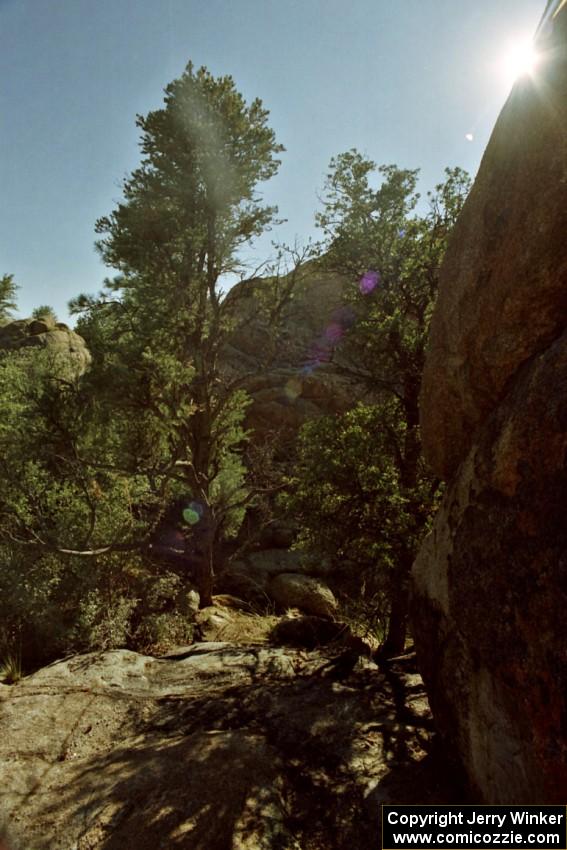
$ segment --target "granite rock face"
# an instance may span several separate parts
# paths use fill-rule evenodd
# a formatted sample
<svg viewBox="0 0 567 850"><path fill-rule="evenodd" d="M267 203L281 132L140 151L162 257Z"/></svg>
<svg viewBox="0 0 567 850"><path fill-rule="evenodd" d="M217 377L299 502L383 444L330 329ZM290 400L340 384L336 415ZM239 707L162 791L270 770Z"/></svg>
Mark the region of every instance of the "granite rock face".
<svg viewBox="0 0 567 850"><path fill-rule="evenodd" d="M32 348L44 350L53 355L58 368L70 366L74 375L82 375L88 368L92 359L84 340L64 323L55 323L38 319L31 318L12 321L0 328L0 349L14 351Z"/></svg>
<svg viewBox="0 0 567 850"><path fill-rule="evenodd" d="M567 638L565 616L567 605L567 524L564 517L567 492L567 333L544 354L534 358L514 383L514 387L476 435L475 444L449 488L433 529L414 566L414 630L422 669L436 720L444 734L453 741L477 790L491 803L559 803L567 792Z"/></svg>
<svg viewBox="0 0 567 850"><path fill-rule="evenodd" d="M252 402L247 414L246 426L253 431L257 440L292 437L308 419L324 414L343 412L351 407L360 389L352 379L344 376L332 363L333 351L343 334L355 321L354 313L343 305L346 282L343 278L308 267L303 273L291 299L283 307L277 321L269 319L265 306L268 282L257 279L243 282L234 287L228 296L235 328L223 355L224 367L229 375L242 378L242 385L250 394Z"/></svg>
<svg viewBox="0 0 567 850"><path fill-rule="evenodd" d="M337 614L338 608L337 601L329 587L320 579L309 576L293 573L282 573L273 578L269 585L268 593L282 609L297 608L306 613L322 617L333 617Z"/></svg>
<svg viewBox="0 0 567 850"><path fill-rule="evenodd" d="M555 19L553 31L540 41L543 58L536 76L519 79L499 118L465 208L457 224L442 268L438 301L432 320L428 355L422 383L422 439L427 458L439 476L449 479L465 456L476 429L502 397L520 365L536 353L544 351L564 329L567 312L567 52L565 8Z"/></svg>
<svg viewBox="0 0 567 850"><path fill-rule="evenodd" d="M15 850L153 850L177 847L189 850L339 850L365 850L378 844L381 802L450 802L456 792L442 768L426 755L430 737L429 708L413 665L392 670L396 686L369 661L363 658L345 683L333 681L321 672L329 658L322 652L307 653L298 649L218 643L187 645L160 659L122 650L78 656L52 664L10 687L0 685L0 844Z"/></svg>
<svg viewBox="0 0 567 850"><path fill-rule="evenodd" d="M476 793L489 803L562 803L567 795L567 528L567 252L567 11L566 7L543 28L539 46L545 53L537 77L518 82L497 124L474 187L459 222L443 268L440 298L434 315L422 399L422 425L426 455L433 468L450 483L432 529L414 565L412 615L420 665L438 728L459 756Z"/></svg>

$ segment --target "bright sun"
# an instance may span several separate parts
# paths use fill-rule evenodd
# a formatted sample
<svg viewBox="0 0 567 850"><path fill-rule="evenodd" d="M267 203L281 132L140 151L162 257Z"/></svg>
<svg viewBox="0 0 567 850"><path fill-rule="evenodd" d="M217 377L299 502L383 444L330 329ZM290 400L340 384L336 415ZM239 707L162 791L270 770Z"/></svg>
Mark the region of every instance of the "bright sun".
<svg viewBox="0 0 567 850"><path fill-rule="evenodd" d="M504 56L502 62L504 72L508 80L513 81L522 76L532 74L535 70L538 64L540 58L534 47L533 42L529 39L515 41L510 45L507 52Z"/></svg>

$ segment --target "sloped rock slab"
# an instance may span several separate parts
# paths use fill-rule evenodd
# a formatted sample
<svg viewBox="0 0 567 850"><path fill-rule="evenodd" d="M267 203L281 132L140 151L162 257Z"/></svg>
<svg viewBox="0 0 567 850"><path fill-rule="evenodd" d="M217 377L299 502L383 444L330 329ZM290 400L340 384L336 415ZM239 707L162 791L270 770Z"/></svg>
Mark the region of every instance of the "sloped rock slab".
<svg viewBox="0 0 567 850"><path fill-rule="evenodd" d="M447 785L440 787L427 750L431 736L413 683L405 716L401 714L389 681L367 660L344 682L331 681L324 673L325 656L288 649L208 643L179 649L169 658L156 659L123 650L75 657L52 665L0 692L0 815L10 850L59 850L187 848L198 850L304 850L378 847L380 801L425 799L425 786L442 801L449 797Z"/></svg>

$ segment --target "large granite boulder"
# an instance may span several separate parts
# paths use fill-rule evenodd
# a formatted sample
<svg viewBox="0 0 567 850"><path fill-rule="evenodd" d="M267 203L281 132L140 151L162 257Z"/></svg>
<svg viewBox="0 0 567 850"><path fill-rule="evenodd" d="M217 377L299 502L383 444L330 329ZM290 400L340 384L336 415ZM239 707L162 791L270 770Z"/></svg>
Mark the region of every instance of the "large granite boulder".
<svg viewBox="0 0 567 850"><path fill-rule="evenodd" d="M414 565L412 609L414 634L421 667L438 727L465 766L471 786L489 803L563 803L567 797L567 527L564 514L567 501L567 69L567 11L565 7L542 28L540 48L545 51L537 76L518 81L495 129L470 198L459 222L443 269L440 296L434 316L422 398L422 424L426 457L449 485L433 528Z"/></svg>
<svg viewBox="0 0 567 850"><path fill-rule="evenodd" d="M283 609L296 608L308 614L323 617L333 617L337 614L338 608L337 601L327 584L320 579L309 576L293 573L282 573L273 578L268 587L268 593L278 606Z"/></svg>
<svg viewBox="0 0 567 850"><path fill-rule="evenodd" d="M10 322L0 328L0 349L15 351L26 349L39 349L47 352L52 355L58 368L71 367L73 375L82 375L90 365L92 358L82 337L69 328L65 323L54 322L48 319L38 319L30 318Z"/></svg>
<svg viewBox="0 0 567 850"><path fill-rule="evenodd" d="M563 331L567 309L567 76L565 33L565 8L554 20L553 30L543 25L540 46L543 56L536 76L520 78L499 118L465 208L457 224L442 268L438 301L431 325L429 349L422 384L422 438L427 457L439 477L450 477L468 450L475 431L501 398L519 366L536 352L543 351Z"/></svg>
<svg viewBox="0 0 567 850"><path fill-rule="evenodd" d="M343 304L347 281L340 276L320 271L311 264L301 271L291 298L285 303L276 319L269 314L274 300L273 284L268 280L254 279L240 283L230 291L227 301L235 328L223 354L224 369L232 378L239 378L253 400L247 414L246 426L253 431L257 440L275 437L279 440L295 434L304 422L318 415L343 412L353 406L361 387L333 364L333 353L344 333L355 321L354 312Z"/></svg>

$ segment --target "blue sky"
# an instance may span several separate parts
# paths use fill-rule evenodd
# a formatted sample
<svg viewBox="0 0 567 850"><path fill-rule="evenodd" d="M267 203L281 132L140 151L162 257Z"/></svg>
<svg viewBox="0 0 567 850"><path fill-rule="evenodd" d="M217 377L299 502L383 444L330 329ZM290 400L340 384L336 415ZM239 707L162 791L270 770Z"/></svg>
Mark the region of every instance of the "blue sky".
<svg viewBox="0 0 567 850"><path fill-rule="evenodd" d="M120 180L139 163L135 115L160 107L164 85L180 75L189 59L218 75L230 73L247 100L259 96L271 113L270 122L286 149L279 175L262 189L267 202L277 203L287 223L271 236L286 241L316 235L313 220L330 157L354 146L378 162L422 169L422 191L440 181L445 166L460 165L474 174L509 88L500 64L510 42L532 34L545 7L544 0L352 0L221 0L0 0L0 273L14 273L19 289L20 314L27 315L39 304L52 304L63 318L68 300L81 292L96 292L108 273L93 249L95 219L110 212L120 195ZM270 238L264 238L256 248L259 261L270 251Z"/></svg>

